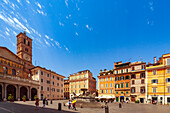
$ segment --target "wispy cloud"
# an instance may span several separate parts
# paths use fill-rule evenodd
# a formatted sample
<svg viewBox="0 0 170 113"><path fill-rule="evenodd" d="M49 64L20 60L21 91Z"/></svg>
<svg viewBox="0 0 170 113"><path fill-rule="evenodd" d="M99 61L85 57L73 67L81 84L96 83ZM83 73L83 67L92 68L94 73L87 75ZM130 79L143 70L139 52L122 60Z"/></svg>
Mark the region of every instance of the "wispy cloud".
<svg viewBox="0 0 170 113"><path fill-rule="evenodd" d="M55 41L56 46L58 46L58 48L61 48L60 44L58 43L60 42Z"/></svg>
<svg viewBox="0 0 170 113"><path fill-rule="evenodd" d="M39 4L41 3L36 2L35 4L41 9L43 7Z"/></svg>
<svg viewBox="0 0 170 113"><path fill-rule="evenodd" d="M76 36L80 36L79 35L76 31L75 34Z"/></svg>
<svg viewBox="0 0 170 113"><path fill-rule="evenodd" d="M46 38L49 39L50 39L49 36L45 35Z"/></svg>
<svg viewBox="0 0 170 113"><path fill-rule="evenodd" d="M90 27L89 26L88 24L84 26L90 31L92 31L92 28Z"/></svg>
<svg viewBox="0 0 170 113"><path fill-rule="evenodd" d="M49 42L45 39L44 40L47 46L51 46Z"/></svg>
<svg viewBox="0 0 170 113"><path fill-rule="evenodd" d="M59 21L59 25L62 26L64 26L64 24Z"/></svg>
<svg viewBox="0 0 170 113"><path fill-rule="evenodd" d="M69 52L70 52L68 48L64 45L65 50Z"/></svg>
<svg viewBox="0 0 170 113"><path fill-rule="evenodd" d="M38 13L44 15L42 16L47 16L47 13L43 13L45 12L39 10L38 8L37 11Z"/></svg>
<svg viewBox="0 0 170 113"><path fill-rule="evenodd" d="M65 0L65 3L68 8L68 0Z"/></svg>

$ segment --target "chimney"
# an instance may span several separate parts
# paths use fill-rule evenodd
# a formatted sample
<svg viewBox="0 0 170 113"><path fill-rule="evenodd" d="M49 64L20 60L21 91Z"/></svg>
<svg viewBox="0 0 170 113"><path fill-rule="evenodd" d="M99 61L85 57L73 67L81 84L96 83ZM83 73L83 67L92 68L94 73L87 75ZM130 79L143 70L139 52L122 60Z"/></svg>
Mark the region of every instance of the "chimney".
<svg viewBox="0 0 170 113"><path fill-rule="evenodd" d="M104 69L105 73L107 70L108 69Z"/></svg>
<svg viewBox="0 0 170 113"><path fill-rule="evenodd" d="M154 64L156 64L156 57L154 57Z"/></svg>
<svg viewBox="0 0 170 113"><path fill-rule="evenodd" d="M100 71L101 74L102 70L102 68Z"/></svg>

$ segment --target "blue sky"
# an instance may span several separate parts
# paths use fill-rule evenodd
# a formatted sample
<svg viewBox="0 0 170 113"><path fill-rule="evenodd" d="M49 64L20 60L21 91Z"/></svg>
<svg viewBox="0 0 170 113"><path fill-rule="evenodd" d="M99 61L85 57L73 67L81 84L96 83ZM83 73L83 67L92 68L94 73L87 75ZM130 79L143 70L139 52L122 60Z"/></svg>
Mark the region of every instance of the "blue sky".
<svg viewBox="0 0 170 113"><path fill-rule="evenodd" d="M54 70L54 71L67 77L70 74L83 70L88 69L93 73L94 77L97 77L100 69L113 69L113 62L120 61L127 62L130 58L132 62L142 60L148 62L153 62L153 57L155 56L159 57L164 53L170 53L170 8L169 10L170 0L110 0L106 1L100 0L37 0L0 0L0 46L5 46L15 53L16 53L16 38L15 36L26 28L27 35L33 39L33 64L39 65L48 69Z"/></svg>

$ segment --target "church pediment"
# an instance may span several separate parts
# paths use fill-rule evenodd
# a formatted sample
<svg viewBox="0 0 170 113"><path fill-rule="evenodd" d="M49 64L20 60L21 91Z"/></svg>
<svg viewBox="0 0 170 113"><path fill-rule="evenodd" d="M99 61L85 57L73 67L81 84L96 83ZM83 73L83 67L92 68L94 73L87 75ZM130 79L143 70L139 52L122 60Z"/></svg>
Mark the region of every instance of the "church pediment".
<svg viewBox="0 0 170 113"><path fill-rule="evenodd" d="M22 64L22 60L15 54L11 51L5 47L0 47L0 57L5 58L12 61Z"/></svg>

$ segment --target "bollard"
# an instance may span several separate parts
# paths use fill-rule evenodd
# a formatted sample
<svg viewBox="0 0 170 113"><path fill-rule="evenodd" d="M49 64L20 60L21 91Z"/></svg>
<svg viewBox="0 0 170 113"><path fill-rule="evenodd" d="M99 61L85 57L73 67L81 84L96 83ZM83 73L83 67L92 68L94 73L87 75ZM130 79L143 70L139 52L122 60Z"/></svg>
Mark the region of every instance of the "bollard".
<svg viewBox="0 0 170 113"><path fill-rule="evenodd" d="M51 99L51 103L52 105L52 101Z"/></svg>
<svg viewBox="0 0 170 113"><path fill-rule="evenodd" d="M119 104L119 108L123 107L122 106L120 102Z"/></svg>
<svg viewBox="0 0 170 113"><path fill-rule="evenodd" d="M58 110L61 111L61 103L58 103Z"/></svg>
<svg viewBox="0 0 170 113"><path fill-rule="evenodd" d="M105 113L109 113L109 108L107 104L105 107Z"/></svg>

